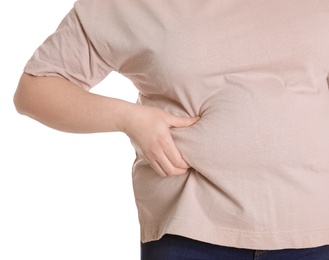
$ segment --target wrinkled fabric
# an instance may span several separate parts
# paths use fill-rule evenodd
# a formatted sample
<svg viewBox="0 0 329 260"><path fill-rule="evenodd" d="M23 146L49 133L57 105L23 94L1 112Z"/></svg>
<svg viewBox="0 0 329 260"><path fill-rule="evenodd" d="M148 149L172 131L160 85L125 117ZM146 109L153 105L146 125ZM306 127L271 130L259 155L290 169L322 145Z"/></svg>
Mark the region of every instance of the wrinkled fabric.
<svg viewBox="0 0 329 260"><path fill-rule="evenodd" d="M218 1L92 0L78 0L55 32L38 48L26 65L25 72L39 76L57 76L65 78L80 86L88 91L114 70L129 78L139 91L138 104L158 107L173 114L192 117L200 115L201 119L193 126L181 129L170 129L174 140L191 169L183 176L162 178L155 173L143 156L137 152L132 174L134 191L141 229L141 241L146 242L159 239L166 233L175 234L210 243L227 246L255 249L307 248L329 244L329 95L327 78L329 70L329 1L324 0L230 1Z"/></svg>

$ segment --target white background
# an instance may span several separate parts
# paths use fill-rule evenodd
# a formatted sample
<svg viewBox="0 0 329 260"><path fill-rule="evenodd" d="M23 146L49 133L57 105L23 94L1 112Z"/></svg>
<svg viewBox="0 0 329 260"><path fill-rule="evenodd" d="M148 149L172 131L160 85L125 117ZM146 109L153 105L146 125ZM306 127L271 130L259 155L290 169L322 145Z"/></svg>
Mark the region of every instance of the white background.
<svg viewBox="0 0 329 260"><path fill-rule="evenodd" d="M0 260L7 260L68 260L139 259L139 226L131 179L131 169L134 158L134 152L127 136L122 133L80 134L71 134L53 130L27 117L18 114L13 105L12 98L24 66L34 51L56 28L64 16L73 6L74 1L70 0L51 1L47 0L18 0L14 1L2 1L0 5L0 53L0 120ZM137 92L130 81L119 74L113 72L92 91L105 95L112 96L135 102L137 96Z"/></svg>

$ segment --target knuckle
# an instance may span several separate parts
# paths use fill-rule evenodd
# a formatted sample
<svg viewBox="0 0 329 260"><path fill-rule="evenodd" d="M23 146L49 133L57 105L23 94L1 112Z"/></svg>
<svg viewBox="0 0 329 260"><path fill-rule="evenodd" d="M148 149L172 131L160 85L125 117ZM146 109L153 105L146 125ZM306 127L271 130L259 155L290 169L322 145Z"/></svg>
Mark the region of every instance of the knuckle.
<svg viewBox="0 0 329 260"><path fill-rule="evenodd" d="M147 152L146 152L149 157L156 158L159 153L159 151L158 146L151 146L148 150Z"/></svg>
<svg viewBox="0 0 329 260"><path fill-rule="evenodd" d="M167 147L169 145L170 141L170 139L168 135L162 134L163 135L159 135L156 142L157 142L158 145L162 147Z"/></svg>
<svg viewBox="0 0 329 260"><path fill-rule="evenodd" d="M172 160L172 162L173 166L179 168L177 167L182 167L184 165L181 159L176 157L175 156Z"/></svg>

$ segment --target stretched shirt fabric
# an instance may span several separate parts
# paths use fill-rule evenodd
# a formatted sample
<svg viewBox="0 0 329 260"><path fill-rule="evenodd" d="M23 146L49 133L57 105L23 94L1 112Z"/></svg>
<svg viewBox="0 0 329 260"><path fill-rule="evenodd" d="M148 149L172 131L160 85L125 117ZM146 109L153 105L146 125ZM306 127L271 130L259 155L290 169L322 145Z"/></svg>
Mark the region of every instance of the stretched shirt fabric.
<svg viewBox="0 0 329 260"><path fill-rule="evenodd" d="M135 197L141 229L141 241L145 242L159 239L165 233L176 234L219 245L256 249L306 248L329 244L329 92L327 79L329 70L329 0L267 0L263 1L239 0L230 1L118 0L78 0L54 33L38 48L26 65L25 72L39 76L56 76L65 78L88 91L107 76L112 71L116 71L129 78L139 91L138 104L158 107L175 115L192 117L200 115L201 119L191 127L171 129L172 136L183 157L191 167L186 175L162 178L151 167L141 153L137 153L132 175Z"/></svg>

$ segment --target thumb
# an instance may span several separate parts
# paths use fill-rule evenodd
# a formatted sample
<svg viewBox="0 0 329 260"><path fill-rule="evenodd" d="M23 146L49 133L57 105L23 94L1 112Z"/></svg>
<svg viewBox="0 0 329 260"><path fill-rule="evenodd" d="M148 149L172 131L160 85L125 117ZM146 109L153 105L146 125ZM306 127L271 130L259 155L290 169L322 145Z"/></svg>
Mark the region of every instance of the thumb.
<svg viewBox="0 0 329 260"><path fill-rule="evenodd" d="M171 115L171 116L168 121L168 123L170 127L174 127L178 128L191 126L192 125L196 123L200 118L201 117L189 117L179 116Z"/></svg>

